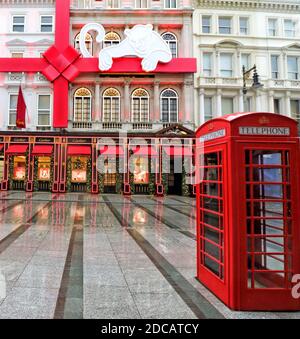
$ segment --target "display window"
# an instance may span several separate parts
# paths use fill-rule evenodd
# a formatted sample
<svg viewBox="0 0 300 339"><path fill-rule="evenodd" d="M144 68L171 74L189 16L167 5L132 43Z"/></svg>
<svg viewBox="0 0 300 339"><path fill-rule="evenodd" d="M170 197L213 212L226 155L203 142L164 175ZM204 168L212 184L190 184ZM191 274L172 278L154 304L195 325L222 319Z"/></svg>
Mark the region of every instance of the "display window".
<svg viewBox="0 0 300 339"><path fill-rule="evenodd" d="M148 164L148 160L147 158L139 157L134 159L133 158L134 164L134 184L140 184L144 185L145 184L149 184L149 175Z"/></svg>
<svg viewBox="0 0 300 339"><path fill-rule="evenodd" d="M22 181L24 181L26 176L26 157L24 156L16 156L14 157L13 170L13 180Z"/></svg>
<svg viewBox="0 0 300 339"><path fill-rule="evenodd" d="M87 183L87 167L88 157L84 157L83 156L79 157L71 157L71 182L74 183Z"/></svg>
<svg viewBox="0 0 300 339"><path fill-rule="evenodd" d="M106 158L104 162L104 171L105 169L104 178L104 186L115 186L116 184L116 163L115 159L112 159Z"/></svg>
<svg viewBox="0 0 300 339"><path fill-rule="evenodd" d="M37 176L39 181L50 181L51 169L51 158L49 157L39 157L38 160L38 172Z"/></svg>

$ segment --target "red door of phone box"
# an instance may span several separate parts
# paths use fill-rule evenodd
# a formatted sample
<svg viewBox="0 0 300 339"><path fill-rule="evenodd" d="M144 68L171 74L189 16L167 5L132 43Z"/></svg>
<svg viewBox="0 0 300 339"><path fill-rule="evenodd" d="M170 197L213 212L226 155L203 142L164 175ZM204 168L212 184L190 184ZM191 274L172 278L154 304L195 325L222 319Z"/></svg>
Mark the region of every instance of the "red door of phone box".
<svg viewBox="0 0 300 339"><path fill-rule="evenodd" d="M293 298L292 290L297 287L292 281L293 276L300 273L300 227L299 160L300 152L296 121L287 117L269 113L236 113L211 120L200 127L196 133L197 203L197 278L229 307L236 310L282 310L300 310L300 299Z"/></svg>

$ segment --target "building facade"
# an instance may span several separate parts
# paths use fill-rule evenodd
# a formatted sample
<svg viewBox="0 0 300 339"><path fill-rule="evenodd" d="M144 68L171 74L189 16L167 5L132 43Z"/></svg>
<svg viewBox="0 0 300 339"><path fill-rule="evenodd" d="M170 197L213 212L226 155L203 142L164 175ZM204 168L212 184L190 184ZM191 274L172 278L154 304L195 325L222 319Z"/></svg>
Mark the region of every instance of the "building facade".
<svg viewBox="0 0 300 339"><path fill-rule="evenodd" d="M233 112L254 111L262 111L279 113L300 120L300 4L298 0L271 0L259 1L245 0L239 1L197 0L194 15L194 53L198 61L198 72L195 76L195 111L198 125L214 117ZM242 68L249 69L256 65L263 87L259 89L252 89L252 75L247 81L247 94L243 95L243 77Z"/></svg>
<svg viewBox="0 0 300 339"><path fill-rule="evenodd" d="M192 161L192 148L180 146L193 144L194 116L194 100L193 73L195 69L195 61L192 57L193 52L192 31L192 9L190 0L175 0L145 1L131 0L73 1L51 0L19 1L0 1L0 109L1 113L0 124L0 177L2 190L14 189L32 191L41 190L57 192L78 191L125 193L162 193L191 194L192 185L185 173L175 173L176 158L186 153ZM84 60L79 54L79 34L82 27L91 22L102 23L106 33L104 41L97 42L95 32L89 32L86 36L86 47L96 59L102 48L118 44L125 39L124 31L138 24L150 24L169 46L174 59L163 70L146 73L129 65L137 65L139 60L128 59L123 68L102 73L94 68L90 71L89 65L95 64L94 60ZM26 129L19 130L16 126L16 116L18 93L21 84L27 108ZM70 67L63 70L54 62L53 50L60 54L58 58L69 58L65 53L68 44L78 51L78 56L73 50L74 60L68 60ZM171 157L169 174L163 170L165 152ZM97 169L98 155L104 156L104 173L99 173ZM78 66L84 71L74 76L69 76L71 68ZM180 71L174 71L175 65L180 65ZM169 148L170 139L176 145ZM63 104L67 97L67 107Z"/></svg>

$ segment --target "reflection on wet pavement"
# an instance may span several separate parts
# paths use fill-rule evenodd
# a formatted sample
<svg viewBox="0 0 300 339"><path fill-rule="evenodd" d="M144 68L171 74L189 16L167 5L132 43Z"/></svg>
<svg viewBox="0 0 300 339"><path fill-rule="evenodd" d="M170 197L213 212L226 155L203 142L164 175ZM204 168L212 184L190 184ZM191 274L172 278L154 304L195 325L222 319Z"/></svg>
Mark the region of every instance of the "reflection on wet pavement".
<svg viewBox="0 0 300 339"><path fill-rule="evenodd" d="M0 197L0 264L1 286L5 285L5 293L0 293L0 318L175 318L179 319L192 318L272 318L289 317L300 318L300 313L269 313L231 312L196 280L195 199L174 196L159 198L144 196L125 197L118 195L64 194L9 192L1 192Z"/></svg>

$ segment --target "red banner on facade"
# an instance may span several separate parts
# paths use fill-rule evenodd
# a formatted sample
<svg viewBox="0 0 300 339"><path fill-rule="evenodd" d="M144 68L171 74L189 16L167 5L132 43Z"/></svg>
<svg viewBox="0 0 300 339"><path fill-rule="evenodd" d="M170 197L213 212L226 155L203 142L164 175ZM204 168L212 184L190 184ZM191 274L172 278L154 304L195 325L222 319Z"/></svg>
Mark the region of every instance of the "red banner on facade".
<svg viewBox="0 0 300 339"><path fill-rule="evenodd" d="M16 126L19 128L26 128L26 105L24 97L21 86L19 88L18 100L17 104L16 121Z"/></svg>

